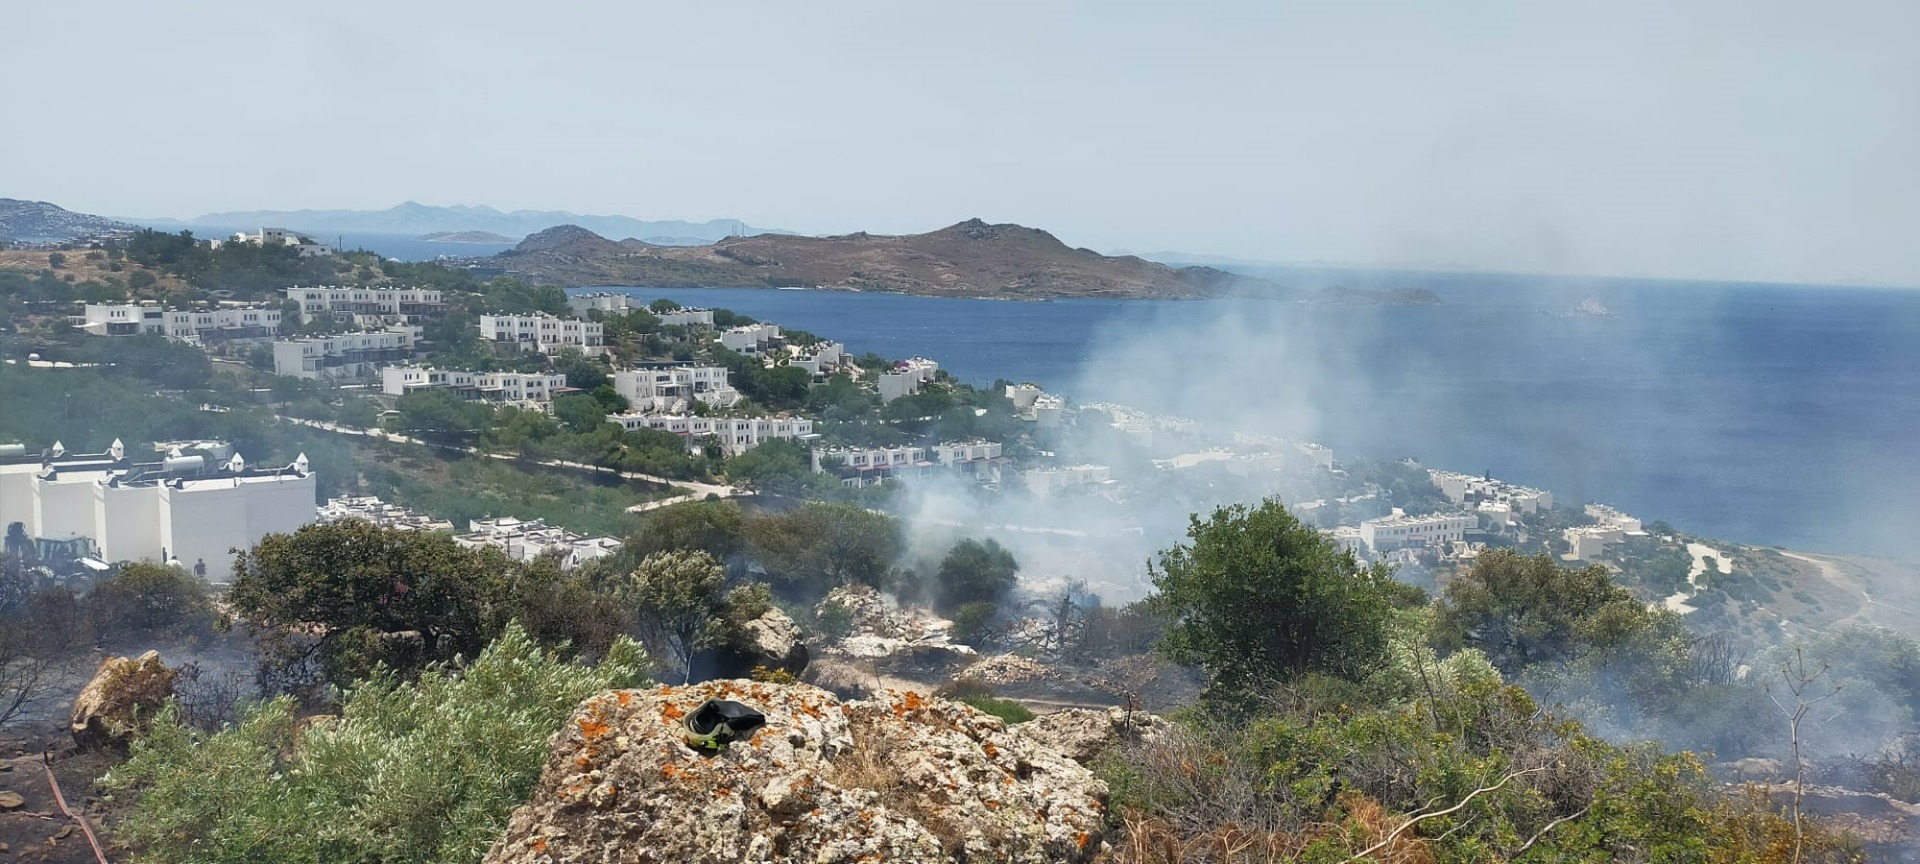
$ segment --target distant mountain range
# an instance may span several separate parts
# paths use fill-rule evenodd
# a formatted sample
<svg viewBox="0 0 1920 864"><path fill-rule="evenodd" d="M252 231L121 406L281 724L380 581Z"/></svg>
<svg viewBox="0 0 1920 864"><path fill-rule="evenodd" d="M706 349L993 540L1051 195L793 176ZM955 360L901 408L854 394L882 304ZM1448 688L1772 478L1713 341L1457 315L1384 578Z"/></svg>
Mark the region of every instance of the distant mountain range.
<svg viewBox="0 0 1920 864"><path fill-rule="evenodd" d="M518 239L559 225L577 225L605 236L662 241L657 245L684 245L688 242L711 243L732 235L792 232L750 226L738 220L719 219L696 223L679 220L642 220L624 216L594 216L561 211L501 211L485 206L431 206L409 201L383 211L354 210L239 211L205 214L191 219L136 219L138 224L167 229L230 229L252 227L281 227L319 235L338 233L385 234L413 236L467 232L487 232Z"/></svg>
<svg viewBox="0 0 1920 864"><path fill-rule="evenodd" d="M0 243L23 243L27 244L64 243L123 234L136 230L136 226L98 216L70 211L50 203L7 198L0 198Z"/></svg>
<svg viewBox="0 0 1920 864"><path fill-rule="evenodd" d="M631 240L614 241L577 225L561 226L530 236L511 250L476 261L518 275L567 286L634 285L653 287L734 287L799 286L927 295L1032 299L1080 297L1133 298L1194 298L1218 296L1234 289L1252 289L1277 298L1293 296L1275 284L1207 267L1172 267L1130 256L1105 256L1088 249L1069 247L1046 231L1010 224L991 224L975 219L923 234L886 236L862 233L825 237L768 234L730 237L702 247L672 247Z"/></svg>

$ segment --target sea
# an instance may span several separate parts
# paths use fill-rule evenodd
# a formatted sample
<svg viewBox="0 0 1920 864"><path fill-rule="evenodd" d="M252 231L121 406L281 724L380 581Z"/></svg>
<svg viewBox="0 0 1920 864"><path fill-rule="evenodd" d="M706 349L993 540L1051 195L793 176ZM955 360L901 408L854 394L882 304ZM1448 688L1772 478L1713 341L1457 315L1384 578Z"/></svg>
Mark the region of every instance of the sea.
<svg viewBox="0 0 1920 864"><path fill-rule="evenodd" d="M1428 289L1441 303L1419 306L1292 302L1256 294L1207 301L1069 300L1019 302L811 290L594 288L738 312L842 341L854 353L931 357L952 374L973 384L1031 381L1081 402L1110 400L1237 429L1319 441L1344 458L1415 458L1428 466L1478 473L1551 490L1560 504L1599 502L1706 537L1813 551L1920 559L1920 290L1287 268L1257 273L1289 288Z"/></svg>

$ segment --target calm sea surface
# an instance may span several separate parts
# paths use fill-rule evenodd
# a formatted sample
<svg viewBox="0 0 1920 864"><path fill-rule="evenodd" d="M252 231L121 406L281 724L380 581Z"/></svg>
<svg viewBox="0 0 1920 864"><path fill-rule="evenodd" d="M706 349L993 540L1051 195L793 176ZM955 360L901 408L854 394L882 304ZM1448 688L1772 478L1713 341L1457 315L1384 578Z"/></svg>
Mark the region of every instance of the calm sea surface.
<svg viewBox="0 0 1920 864"><path fill-rule="evenodd" d="M1758 544L1920 559L1920 291L1471 275L1285 270L1260 274L1300 287L1426 287L1445 302L1425 307L1297 304L1254 300L1184 302L1114 301L1007 302L771 289L622 289L642 298L669 297L688 305L717 306L844 341L854 353L932 357L961 379L985 385L997 378L1034 381L1083 401L1107 398L1211 421L1320 440L1347 457L1417 457L1428 465L1478 472L1551 489L1562 503L1597 500L1704 535ZM1563 314L1589 298L1614 313L1612 318L1578 318Z"/></svg>

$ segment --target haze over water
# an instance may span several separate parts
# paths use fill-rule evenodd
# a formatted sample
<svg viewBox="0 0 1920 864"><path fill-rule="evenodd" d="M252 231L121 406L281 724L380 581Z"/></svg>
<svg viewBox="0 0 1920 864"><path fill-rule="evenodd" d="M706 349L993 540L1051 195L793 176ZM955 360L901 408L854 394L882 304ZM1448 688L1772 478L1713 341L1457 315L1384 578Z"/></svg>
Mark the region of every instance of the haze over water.
<svg viewBox="0 0 1920 864"><path fill-rule="evenodd" d="M853 352L931 356L959 378L984 386L997 378L1032 380L1084 402L1108 397L1201 420L1218 419L1323 441L1344 458L1414 456L1430 466L1477 472L1551 489L1563 503L1597 500L1710 537L1828 552L1920 558L1911 489L1920 478L1920 398L1920 293L1877 289L1343 271L1310 276L1352 286L1420 285L1440 295L1444 305L1419 307L1243 302L1070 301L1018 303L819 291L630 289L637 296L726 308L844 341ZM1558 315L1590 297L1613 311L1614 319L1571 318ZM1263 405L1304 402L1312 409L1263 415Z"/></svg>

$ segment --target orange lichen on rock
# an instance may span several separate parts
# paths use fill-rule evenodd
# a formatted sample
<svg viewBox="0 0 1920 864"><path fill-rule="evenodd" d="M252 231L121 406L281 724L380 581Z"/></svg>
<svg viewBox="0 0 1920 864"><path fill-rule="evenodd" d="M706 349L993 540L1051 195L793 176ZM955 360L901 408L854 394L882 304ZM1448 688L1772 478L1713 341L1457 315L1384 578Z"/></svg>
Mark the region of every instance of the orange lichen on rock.
<svg viewBox="0 0 1920 864"><path fill-rule="evenodd" d="M589 741L593 741L604 737L610 733L611 725L596 716L578 719L578 728L583 738Z"/></svg>
<svg viewBox="0 0 1920 864"><path fill-rule="evenodd" d="M631 704L633 697L631 691L620 691L616 697L619 705L625 708Z"/></svg>
<svg viewBox="0 0 1920 864"><path fill-rule="evenodd" d="M685 711L673 703L669 702L663 705L660 712L661 718L666 721L671 722L677 721L685 716Z"/></svg>
<svg viewBox="0 0 1920 864"><path fill-rule="evenodd" d="M547 849L548 841L543 837L535 837L529 844L532 849L537 852L543 852Z"/></svg>

